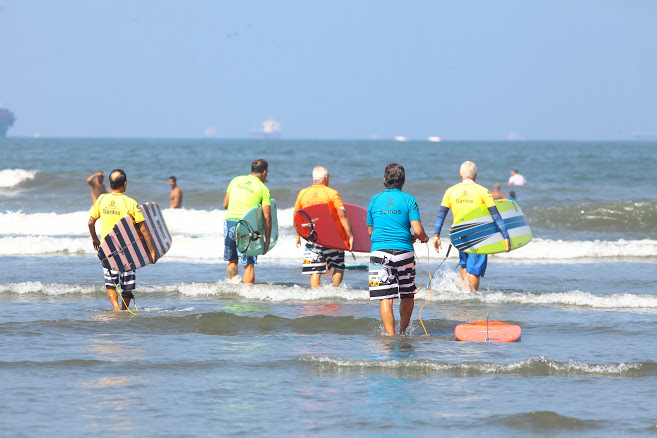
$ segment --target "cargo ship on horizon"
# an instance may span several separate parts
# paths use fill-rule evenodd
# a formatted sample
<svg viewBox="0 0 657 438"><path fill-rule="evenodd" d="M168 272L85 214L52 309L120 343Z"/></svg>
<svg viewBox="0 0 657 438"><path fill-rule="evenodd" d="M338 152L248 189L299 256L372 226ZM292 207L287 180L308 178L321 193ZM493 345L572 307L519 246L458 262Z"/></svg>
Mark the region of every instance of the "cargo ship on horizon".
<svg viewBox="0 0 657 438"><path fill-rule="evenodd" d="M5 108L0 105L0 137L6 137L7 132L8 128L14 124L15 118L14 113Z"/></svg>
<svg viewBox="0 0 657 438"><path fill-rule="evenodd" d="M265 120L262 124L262 129L252 130L249 133L248 138L253 139L280 139L280 122L273 120Z"/></svg>

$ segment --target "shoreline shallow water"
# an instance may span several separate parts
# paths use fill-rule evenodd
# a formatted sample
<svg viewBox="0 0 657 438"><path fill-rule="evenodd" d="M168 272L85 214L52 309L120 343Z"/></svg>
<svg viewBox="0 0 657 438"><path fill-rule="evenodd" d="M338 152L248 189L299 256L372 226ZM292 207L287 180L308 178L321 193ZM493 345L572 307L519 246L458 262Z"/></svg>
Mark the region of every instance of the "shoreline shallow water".
<svg viewBox="0 0 657 438"><path fill-rule="evenodd" d="M657 381L656 342L657 295L651 275L657 263L657 182L649 180L639 193L629 173L637 164L656 161L657 144L569 142L403 144L404 151L415 150L426 160L408 160L396 142L287 142L5 139L0 156L0 285L2 353L0 360L0 434L10 436L109 436L306 435L321 436L400 435L573 436L653 435L657 424L653 390ZM480 292L471 294L460 290L454 253L438 268L445 256L416 245L424 288L419 292L409 335L384 336L377 303L368 300L366 271L347 271L342 287L309 290L307 278L300 273L301 251L295 248L291 206L297 191L307 185L312 165L326 164L345 202L367 205L370 196L379 190L384 164L396 159L406 166L409 183L404 189L418 198L425 228L431 232L442 193L454 180L466 148L479 167L483 185L506 181L509 167L518 167L531 184L516 190L535 237L526 248L492 258ZM90 198L85 180L100 162L110 169L123 166L128 174L128 194L141 202L153 200L166 207L169 174L175 174L184 193L185 210L163 210L173 236L173 248L159 263L137 271L136 316L110 312L98 259L94 256L86 224ZM222 248L220 200L231 177L245 173L249 163L224 159L236 144L270 160L270 187L278 201L281 238L276 248L258 262L254 287L226 283ZM488 317L522 326L521 342L506 344L465 343L454 340L455 325ZM109 148L159 156L155 162L116 163L103 160ZM320 163L303 149L326 148L328 163ZM358 263L367 263L367 254L355 254Z"/></svg>

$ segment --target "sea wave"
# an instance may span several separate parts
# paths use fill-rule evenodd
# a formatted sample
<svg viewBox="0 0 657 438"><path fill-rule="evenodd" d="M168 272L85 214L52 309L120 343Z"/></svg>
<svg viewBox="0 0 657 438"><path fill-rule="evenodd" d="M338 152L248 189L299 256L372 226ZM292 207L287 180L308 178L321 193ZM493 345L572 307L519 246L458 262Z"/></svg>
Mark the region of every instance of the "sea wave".
<svg viewBox="0 0 657 438"><path fill-rule="evenodd" d="M621 309L653 312L657 310L657 295L625 293L602 295L579 291L557 292L507 292L503 291L465 292L459 290L456 284L451 287L456 290L431 290L422 287L416 295L416 301L430 301L423 309L424 321L432 321L432 307L444 303L458 303L502 305L576 307L598 310ZM309 289L306 284L258 284L251 286L222 281L211 283L182 283L166 285L151 285L139 283L139 294L179 294L189 297L212 297L230 298L252 302L302 302L317 305L319 310L326 304L358 301L369 302L369 295L365 287L359 283L354 286L347 281L337 288L328 285L317 289ZM98 294L102 295L106 292L102 284L87 285L69 284L51 284L39 282L16 283L0 284L0 294L11 295L30 295ZM440 321L433 319L434 328L442 328Z"/></svg>
<svg viewBox="0 0 657 438"><path fill-rule="evenodd" d="M592 376L603 377L634 377L657 376L657 363L651 361L603 364L581 362L575 359L564 362L542 357L536 357L511 363L477 362L456 363L426 360L369 360L313 356L298 356L297 361L321 368L339 371L352 369L387 370L402 372L410 371L427 374L440 373L451 376L464 377L476 377L484 375L508 375L532 377L539 376L586 377Z"/></svg>
<svg viewBox="0 0 657 438"><path fill-rule="evenodd" d="M523 435L533 435L538 434L546 436L549 435L556 435L565 431L570 435L576 434L581 435L584 430L594 430L601 429L612 422L605 419L580 419L575 417L562 415L551 411L531 411L526 412L498 415L494 415L482 421L494 427L500 425L521 431ZM591 432L594 437L599 434Z"/></svg>
<svg viewBox="0 0 657 438"><path fill-rule="evenodd" d="M89 216L87 211L67 213L25 213L21 211L8 211L0 214L0 256L79 254L89 255L93 253L87 225ZM623 258L657 258L657 239L577 240L560 240L535 237L528 245L508 253L496 254L491 258L516 262L529 261L552 261ZM224 210L164 209L163 215L173 236L173 245L165 260L170 261L187 261L213 264L223 257L223 230ZM278 210L279 230L279 241L268 255L262 258L262 262L298 259L301 253L295 246L296 233L293 227L293 208ZM415 249L422 262L426 261L427 247L416 242ZM439 263L445 256L429 249L429 264ZM452 251L451 258L457 257L457 251ZM100 220L95 228L100 232Z"/></svg>
<svg viewBox="0 0 657 438"><path fill-rule="evenodd" d="M38 172L37 170L13 169L4 169L0 171L0 188L12 188L17 186L26 181L34 179Z"/></svg>
<svg viewBox="0 0 657 438"><path fill-rule="evenodd" d="M83 211L68 213L25 213L21 211L8 211L0 214L0 235L51 236L80 236L89 234L87 225L90 213ZM164 209L163 215L170 231L173 235L186 236L202 236L223 235L223 223L226 210ZM279 227L284 231L293 232L293 208L279 209L277 214ZM99 230L100 220L96 225Z"/></svg>
<svg viewBox="0 0 657 438"><path fill-rule="evenodd" d="M528 246L506 253L493 255L490 259L497 262L530 263L558 263L566 261L588 262L613 261L620 259L642 260L648 262L657 261L657 240L629 240L621 239L614 241L568 241L544 239L534 239ZM87 256L95 254L88 231L80 235L67 234L75 227L70 225L68 229L61 229L62 235L30 233L26 235L0 235L0 256L13 256L42 255L46 256L75 255ZM224 240L223 233L218 231L199 236L172 233L173 237L172 247L161 261L165 262L216 263L223 263L223 254ZM279 230L279 237L275 247L270 250L266 255L259 258L258 263L276 263L286 265L302 258L303 248L296 248L296 235L292 228ZM445 249L439 254L417 242L414 247L422 268L426 272L426 264L434 268L444 260ZM354 253L358 263L368 263L368 253ZM458 251L450 251L449 263L458 258Z"/></svg>
<svg viewBox="0 0 657 438"><path fill-rule="evenodd" d="M516 260L532 260L557 261L592 258L597 259L614 258L653 257L657 256L657 240L646 239L630 240L623 239L613 240L576 240L570 241L535 238L525 247L506 253L496 254L494 258Z"/></svg>
<svg viewBox="0 0 657 438"><path fill-rule="evenodd" d="M580 307L595 309L634 309L657 310L657 296L644 294L640 295L626 293L622 294L600 295L579 291L563 292L472 292L439 292L433 294L432 301L439 302L466 302L492 304L498 304L559 306ZM419 298L424 297L420 294ZM430 308L428 305L425 309Z"/></svg>
<svg viewBox="0 0 657 438"><path fill-rule="evenodd" d="M590 203L576 205L544 207L535 207L523 210L526 215L531 226L578 231L597 232L611 232L622 233L629 232L654 234L657 226L657 202L614 201L616 202Z"/></svg>

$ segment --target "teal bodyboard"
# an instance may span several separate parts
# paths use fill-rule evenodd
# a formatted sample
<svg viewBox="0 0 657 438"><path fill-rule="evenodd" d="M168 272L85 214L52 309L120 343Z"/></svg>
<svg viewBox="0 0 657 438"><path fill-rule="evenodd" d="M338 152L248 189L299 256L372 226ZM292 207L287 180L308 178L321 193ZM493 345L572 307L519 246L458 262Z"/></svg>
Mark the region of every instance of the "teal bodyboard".
<svg viewBox="0 0 657 438"><path fill-rule="evenodd" d="M237 223L235 237L238 250L248 256L253 256L262 255L264 251L265 239L265 222L261 203L247 211ZM277 211L275 199L271 199L271 207L272 225L269 249L270 250L275 246L278 236Z"/></svg>
<svg viewBox="0 0 657 438"><path fill-rule="evenodd" d="M462 252L477 254L492 254L506 252L503 236L492 218L488 209L485 205L481 205L467 213L452 225L450 232L450 238L454 246ZM496 205L498 210L505 223L510 238L511 250L523 247L532 240L532 234L526 219L517 203L509 200L497 200Z"/></svg>

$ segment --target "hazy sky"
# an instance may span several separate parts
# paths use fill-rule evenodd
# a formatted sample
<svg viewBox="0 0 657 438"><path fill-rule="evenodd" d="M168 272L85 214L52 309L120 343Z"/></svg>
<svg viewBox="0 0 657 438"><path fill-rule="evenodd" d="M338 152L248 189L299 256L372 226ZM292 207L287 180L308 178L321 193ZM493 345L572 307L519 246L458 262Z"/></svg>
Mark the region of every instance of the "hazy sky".
<svg viewBox="0 0 657 438"><path fill-rule="evenodd" d="M530 139L630 139L634 133L657 133L657 0L442 1L438 0L399 1L373 0L290 1L0 0L0 103L14 111L17 119L10 136L131 137L202 137L213 129L217 138L244 138L266 118L280 121L282 138L355 139L405 137L417 140L436 135L444 139L505 139L511 136Z"/></svg>

